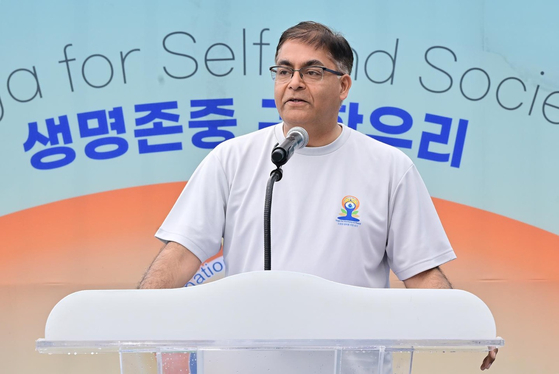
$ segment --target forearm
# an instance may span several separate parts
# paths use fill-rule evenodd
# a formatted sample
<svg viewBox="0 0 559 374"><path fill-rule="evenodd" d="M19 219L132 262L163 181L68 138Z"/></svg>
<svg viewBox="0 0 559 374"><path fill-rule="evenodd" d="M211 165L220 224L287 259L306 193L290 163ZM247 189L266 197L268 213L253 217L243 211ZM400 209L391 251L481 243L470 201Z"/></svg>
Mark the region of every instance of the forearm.
<svg viewBox="0 0 559 374"><path fill-rule="evenodd" d="M439 267L437 267L418 274L408 279L404 280L405 288L413 288L436 289L451 289L452 285L451 284Z"/></svg>
<svg viewBox="0 0 559 374"><path fill-rule="evenodd" d="M194 275L198 269L201 262L195 255L182 245L174 242L169 242L163 248L154 260L146 272L138 287L142 289L150 289L173 288L183 287Z"/></svg>

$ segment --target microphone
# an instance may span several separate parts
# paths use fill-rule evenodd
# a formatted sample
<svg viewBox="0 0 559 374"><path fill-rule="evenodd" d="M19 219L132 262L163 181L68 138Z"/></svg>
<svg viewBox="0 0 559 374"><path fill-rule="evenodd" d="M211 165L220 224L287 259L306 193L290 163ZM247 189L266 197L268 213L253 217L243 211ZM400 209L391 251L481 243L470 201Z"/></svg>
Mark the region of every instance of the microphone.
<svg viewBox="0 0 559 374"><path fill-rule="evenodd" d="M290 159L296 149L304 148L308 144L309 138L307 131L301 127L294 127L288 131L286 138L281 145L276 145L273 150L271 156L272 161L278 168L286 163Z"/></svg>

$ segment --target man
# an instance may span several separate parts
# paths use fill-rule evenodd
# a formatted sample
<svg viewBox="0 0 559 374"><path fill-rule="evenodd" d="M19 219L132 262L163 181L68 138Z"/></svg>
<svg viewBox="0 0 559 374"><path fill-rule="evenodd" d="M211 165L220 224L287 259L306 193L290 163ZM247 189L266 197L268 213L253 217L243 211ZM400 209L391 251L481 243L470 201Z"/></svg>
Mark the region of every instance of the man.
<svg viewBox="0 0 559 374"><path fill-rule="evenodd" d="M411 160L397 149L376 141L337 122L340 106L348 95L352 82L350 75L353 63L353 53L346 39L317 22L303 22L282 33L276 52L276 66L271 68L275 83L274 95L277 108L283 122L275 126L224 142L208 155L195 172L156 236L167 243L149 268L140 284L140 288L167 288L184 286L197 270L201 263L218 252L222 243L227 275L263 269L263 216L265 187L270 172L275 168L270 159L270 152L276 144L282 142L290 129L297 126L305 128L310 138L307 147L297 151L284 167L283 179L275 186L272 219L272 269L309 273L342 283L368 287L389 287L389 272L390 268L409 288L452 288L439 266L455 257L424 184ZM482 369L488 368L494 360L494 352L482 363Z"/></svg>

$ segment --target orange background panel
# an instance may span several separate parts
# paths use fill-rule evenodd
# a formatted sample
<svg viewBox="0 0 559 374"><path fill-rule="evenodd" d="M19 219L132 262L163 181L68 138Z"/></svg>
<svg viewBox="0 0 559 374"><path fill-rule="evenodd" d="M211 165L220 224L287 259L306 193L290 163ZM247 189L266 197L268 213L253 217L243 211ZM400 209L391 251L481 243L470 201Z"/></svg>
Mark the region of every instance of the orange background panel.
<svg viewBox="0 0 559 374"><path fill-rule="evenodd" d="M180 182L123 189L69 199L29 209L0 217L0 234L4 244L0 249L3 260L0 266L0 283L34 283L57 282L118 282L130 279L131 273L147 266L161 245L153 236L184 186L184 182ZM505 280L559 280L559 273L556 269L559 259L559 236L512 219L471 207L439 199L434 199L439 214L459 259L446 266L456 279Z"/></svg>
<svg viewBox="0 0 559 374"><path fill-rule="evenodd" d="M153 235L171 208L186 183L178 182L117 190L63 200L0 217L0 236L5 244L0 248L0 255L4 259L0 266L0 283L47 283L51 282L110 283L137 281L162 245Z"/></svg>
<svg viewBox="0 0 559 374"><path fill-rule="evenodd" d="M457 260L448 264L448 270L453 272L453 278L488 280L525 280L536 281L540 280L559 281L559 272L557 268L559 261L559 236L533 226L493 213L444 200L434 199L437 210L450 240L457 254Z"/></svg>

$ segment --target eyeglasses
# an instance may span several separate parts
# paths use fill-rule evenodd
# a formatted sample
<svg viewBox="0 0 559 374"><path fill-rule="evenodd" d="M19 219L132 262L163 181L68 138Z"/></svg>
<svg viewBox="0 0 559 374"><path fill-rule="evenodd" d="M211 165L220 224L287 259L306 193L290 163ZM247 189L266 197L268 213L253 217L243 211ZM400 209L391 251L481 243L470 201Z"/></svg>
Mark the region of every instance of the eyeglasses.
<svg viewBox="0 0 559 374"><path fill-rule="evenodd" d="M340 72L333 70L327 68L322 66L310 66L304 67L300 69L294 69L290 67L286 66L273 66L269 68L273 80L280 83L285 83L291 80L295 72L299 72L301 79L306 82L318 82L322 80L324 75L325 71L342 77L345 73Z"/></svg>

